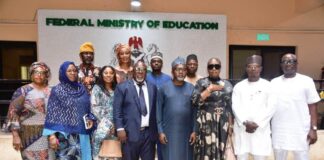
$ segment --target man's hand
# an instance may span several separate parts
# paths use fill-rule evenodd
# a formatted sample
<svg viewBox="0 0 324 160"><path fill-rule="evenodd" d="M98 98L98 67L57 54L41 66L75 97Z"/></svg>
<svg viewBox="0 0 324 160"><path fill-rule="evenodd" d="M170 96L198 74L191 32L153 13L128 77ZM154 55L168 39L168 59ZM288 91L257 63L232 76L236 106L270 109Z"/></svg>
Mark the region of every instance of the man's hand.
<svg viewBox="0 0 324 160"><path fill-rule="evenodd" d="M160 133L159 135L159 139L161 144L167 144L168 142L166 135L164 133Z"/></svg>
<svg viewBox="0 0 324 160"><path fill-rule="evenodd" d="M125 130L119 130L121 131L117 131L117 135L119 139L122 143L125 143L127 139L127 136Z"/></svg>
<svg viewBox="0 0 324 160"><path fill-rule="evenodd" d="M250 133L254 133L257 128L259 127L255 122L251 121L246 121L247 122L244 122L245 127L246 125L246 132Z"/></svg>
<svg viewBox="0 0 324 160"><path fill-rule="evenodd" d="M190 145L193 145L195 143L196 139L196 133L194 132L192 132L190 136L189 143L190 141Z"/></svg>
<svg viewBox="0 0 324 160"><path fill-rule="evenodd" d="M316 130L310 129L310 130L307 136L307 139L310 145L315 143L317 140L317 134Z"/></svg>

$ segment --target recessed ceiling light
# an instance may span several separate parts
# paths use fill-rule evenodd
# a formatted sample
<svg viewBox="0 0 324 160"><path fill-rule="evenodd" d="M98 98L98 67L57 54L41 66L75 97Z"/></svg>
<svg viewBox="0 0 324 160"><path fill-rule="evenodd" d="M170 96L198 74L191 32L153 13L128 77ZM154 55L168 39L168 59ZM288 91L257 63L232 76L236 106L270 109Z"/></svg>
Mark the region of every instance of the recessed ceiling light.
<svg viewBox="0 0 324 160"><path fill-rule="evenodd" d="M137 7L141 6L141 4L140 0L131 0L131 6Z"/></svg>

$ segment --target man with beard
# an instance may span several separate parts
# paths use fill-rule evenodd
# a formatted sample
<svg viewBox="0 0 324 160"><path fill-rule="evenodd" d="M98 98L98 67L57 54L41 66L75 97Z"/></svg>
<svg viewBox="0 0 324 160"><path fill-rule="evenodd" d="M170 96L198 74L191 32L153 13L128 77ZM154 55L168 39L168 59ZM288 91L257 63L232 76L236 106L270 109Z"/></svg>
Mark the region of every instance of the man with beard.
<svg viewBox="0 0 324 160"><path fill-rule="evenodd" d="M95 83L99 73L99 68L93 65L94 57L94 48L92 43L90 42L86 42L80 46L80 53L79 55L82 62L77 68L78 70L78 81L85 85L88 91L89 92L90 92Z"/></svg>
<svg viewBox="0 0 324 160"><path fill-rule="evenodd" d="M146 79L150 82L157 86L158 90L165 82L167 82L171 80L171 77L168 75L162 72L163 62L163 56L161 52L157 52L153 53L151 58L150 63L152 70L152 72L148 73Z"/></svg>
<svg viewBox="0 0 324 160"><path fill-rule="evenodd" d="M185 81L186 81L194 85L195 85L197 80L201 78L204 78L196 73L198 69L198 60L196 55L194 54L190 54L189 56L188 54L186 61L187 71L187 75L185 79Z"/></svg>
<svg viewBox="0 0 324 160"><path fill-rule="evenodd" d="M156 103L157 91L156 86L146 81L146 72L147 68L144 62L140 60L134 65L133 72L133 79L130 79L118 84L115 90L113 104L113 116L115 127L117 130L117 135L119 139L122 143L122 147L123 159L128 160L137 160L140 158L143 160L153 160L155 153L155 145L158 137L156 119Z"/></svg>
<svg viewBox="0 0 324 160"><path fill-rule="evenodd" d="M270 124L270 120L274 112L274 106L273 104L275 101L274 97L270 90L270 82L264 79L260 78L260 74L262 70L262 57L258 55L254 55L247 58L246 63L246 71L248 78L243 80L235 85L233 89L232 100L232 106L233 112L235 116L234 131L235 135L234 146L235 151L238 160L248 160L249 153L253 155L254 160L265 160L272 152Z"/></svg>
<svg viewBox="0 0 324 160"><path fill-rule="evenodd" d="M194 144L196 137L195 130L195 126L196 112L193 107L191 101L191 94L193 93L194 87L193 85L189 83L184 81L186 74L186 69L185 60L179 57L172 62L172 70L173 80L166 83L158 90L157 118L159 137L159 139L162 145L161 147L163 160L191 160L193 157L193 150L192 145Z"/></svg>
<svg viewBox="0 0 324 160"><path fill-rule="evenodd" d="M147 73L147 74L146 78L148 82L150 82L155 85L156 85L158 89L165 83L169 81L171 81L171 77L168 75L162 72L163 60L163 54L160 52L156 52L152 54L150 62L152 72ZM157 145L158 160L163 160L162 156L161 147L161 143L158 142Z"/></svg>
<svg viewBox="0 0 324 160"><path fill-rule="evenodd" d="M272 137L272 141L276 160L286 160L289 151L293 152L294 159L307 160L309 159L309 146L317 141L317 104L320 100L313 81L310 77L297 73L297 68L298 62L295 54L287 53L281 59L281 68L284 74L272 80L271 85L278 99L276 106L276 110L271 121Z"/></svg>

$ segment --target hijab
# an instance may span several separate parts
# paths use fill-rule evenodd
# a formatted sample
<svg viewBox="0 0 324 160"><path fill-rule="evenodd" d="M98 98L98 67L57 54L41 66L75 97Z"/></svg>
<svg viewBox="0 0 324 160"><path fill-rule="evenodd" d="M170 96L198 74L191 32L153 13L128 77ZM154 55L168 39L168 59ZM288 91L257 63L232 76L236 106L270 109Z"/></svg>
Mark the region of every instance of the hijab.
<svg viewBox="0 0 324 160"><path fill-rule="evenodd" d="M54 130L62 131L68 133L81 133L85 134L88 133L83 122L83 116L90 114L90 98L86 90L85 86L77 82L78 81L73 82L69 80L66 74L68 68L70 64L74 65L74 63L69 61L65 61L60 67L59 72L59 77L60 83L53 88L50 96L48 102L48 108L46 116L45 124L45 128L49 129Z"/></svg>

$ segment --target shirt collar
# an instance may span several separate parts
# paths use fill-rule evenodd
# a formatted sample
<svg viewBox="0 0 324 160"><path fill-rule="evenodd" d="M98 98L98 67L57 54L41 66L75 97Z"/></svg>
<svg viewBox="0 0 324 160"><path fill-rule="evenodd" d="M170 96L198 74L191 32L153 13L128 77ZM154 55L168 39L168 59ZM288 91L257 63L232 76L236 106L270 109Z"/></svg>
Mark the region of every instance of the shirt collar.
<svg viewBox="0 0 324 160"><path fill-rule="evenodd" d="M134 79L133 81L134 85L138 86L138 84ZM147 85L145 80L144 79L143 84L142 86L146 86Z"/></svg>

